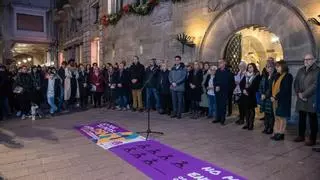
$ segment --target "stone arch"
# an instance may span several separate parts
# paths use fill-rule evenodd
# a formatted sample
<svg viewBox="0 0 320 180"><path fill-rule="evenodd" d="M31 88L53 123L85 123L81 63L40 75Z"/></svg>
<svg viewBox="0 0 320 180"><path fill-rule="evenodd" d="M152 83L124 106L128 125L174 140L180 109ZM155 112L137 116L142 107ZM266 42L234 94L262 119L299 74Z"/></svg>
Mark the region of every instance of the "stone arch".
<svg viewBox="0 0 320 180"><path fill-rule="evenodd" d="M290 61L297 61L301 60L303 55L307 53L311 53L315 54L315 41L311 30L304 18L296 7L282 0L239 0L226 6L227 7L216 16L209 26L202 41L199 55L202 60L216 60L222 57L225 48L230 37L239 30L254 25L258 25L266 27L273 33L279 37L284 53L284 59Z"/></svg>

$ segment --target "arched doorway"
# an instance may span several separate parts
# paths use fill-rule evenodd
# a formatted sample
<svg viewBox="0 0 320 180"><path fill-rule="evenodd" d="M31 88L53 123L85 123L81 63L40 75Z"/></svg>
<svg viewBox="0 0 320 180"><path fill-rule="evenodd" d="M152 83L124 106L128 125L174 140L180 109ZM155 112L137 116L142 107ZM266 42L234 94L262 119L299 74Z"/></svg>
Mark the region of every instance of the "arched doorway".
<svg viewBox="0 0 320 180"><path fill-rule="evenodd" d="M297 9L286 1L272 0L237 0L226 6L213 20L206 32L202 42L199 55L201 59L215 61L224 56L225 48L227 46L228 42L233 35L240 30L254 25L258 25L266 28L277 36L282 46L284 59L292 64L297 65L302 64L302 59L304 54L309 53L315 54L315 40L309 27L304 19Z"/></svg>
<svg viewBox="0 0 320 180"><path fill-rule="evenodd" d="M275 60L279 60L283 59L283 49L278 37L270 31L265 27L257 26L259 25L253 25L238 31L230 38L224 51L224 59L226 59L231 68L234 73L238 71L238 65L240 61L244 61L247 63L255 63L260 70L261 70L265 67L267 58L271 57L275 59Z"/></svg>

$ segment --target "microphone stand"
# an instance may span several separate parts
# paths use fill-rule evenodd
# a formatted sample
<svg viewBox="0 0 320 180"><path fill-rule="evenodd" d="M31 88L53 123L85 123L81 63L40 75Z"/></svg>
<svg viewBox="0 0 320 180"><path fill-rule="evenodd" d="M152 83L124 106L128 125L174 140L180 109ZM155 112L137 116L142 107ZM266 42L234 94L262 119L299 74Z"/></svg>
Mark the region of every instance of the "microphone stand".
<svg viewBox="0 0 320 180"><path fill-rule="evenodd" d="M148 139L150 134L157 134L164 135L164 133L162 132L152 131L151 129L150 114L150 107L148 107L147 110L147 130L145 131L137 132L137 134L147 134L146 139L147 141ZM147 84L150 82L154 75L158 68L156 66L155 68L157 68L156 70L154 70L150 77L149 77L141 89L141 90L145 89ZM148 99L147 101L149 101Z"/></svg>

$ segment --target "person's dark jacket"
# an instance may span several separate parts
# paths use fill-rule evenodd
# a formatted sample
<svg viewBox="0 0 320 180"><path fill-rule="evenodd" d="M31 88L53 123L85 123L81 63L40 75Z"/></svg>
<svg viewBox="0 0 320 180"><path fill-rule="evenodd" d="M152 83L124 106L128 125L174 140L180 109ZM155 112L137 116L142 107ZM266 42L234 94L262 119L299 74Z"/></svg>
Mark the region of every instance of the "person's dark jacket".
<svg viewBox="0 0 320 180"><path fill-rule="evenodd" d="M9 80L7 73L5 71L1 71L0 74L0 98L3 98L8 96L7 87Z"/></svg>
<svg viewBox="0 0 320 180"><path fill-rule="evenodd" d="M191 88L189 90L191 95L190 100L197 101L201 101L201 96L203 92L202 85L203 78L203 74L201 70L199 70L195 72L195 70L192 70L189 74L187 81L187 85ZM190 86L190 84L196 85L195 86L195 88L193 90Z"/></svg>
<svg viewBox="0 0 320 180"><path fill-rule="evenodd" d="M244 89L247 91L248 95L242 94L244 95L242 95L246 105L246 108L250 109L258 107L257 106L257 102L256 93L258 92L260 83L260 75L256 75L254 79L252 80L251 84L247 87Z"/></svg>
<svg viewBox="0 0 320 180"><path fill-rule="evenodd" d="M80 96L86 96L88 92L89 88L88 90L89 86L89 77L86 71L79 71L79 76L78 80L79 88Z"/></svg>
<svg viewBox="0 0 320 180"><path fill-rule="evenodd" d="M170 94L170 89L169 74L170 71L168 70L164 71L162 69L159 73L159 82L158 80L159 89L158 87L160 94Z"/></svg>
<svg viewBox="0 0 320 180"><path fill-rule="evenodd" d="M292 96L292 92L293 76L289 73L287 73L283 78L280 85L280 91L276 94L274 98L277 100L277 107L275 111L275 114L278 116L286 118L291 116L291 108ZM275 79L275 82L280 76L279 74Z"/></svg>
<svg viewBox="0 0 320 180"><path fill-rule="evenodd" d="M15 82L15 86L13 87L15 87L19 86L23 88L23 92L25 92L29 93L33 91L34 87L33 81L31 75L27 73L19 73L17 76L17 78Z"/></svg>
<svg viewBox="0 0 320 180"><path fill-rule="evenodd" d="M158 81L159 71L159 67L155 65L156 66L150 66L146 68L144 79L147 88L156 88L158 87L157 83Z"/></svg>
<svg viewBox="0 0 320 180"><path fill-rule="evenodd" d="M133 89L141 89L143 87L143 83L145 70L144 66L138 62L136 64L134 63L130 66L129 71L131 87ZM137 82L133 84L131 81L133 79L137 79Z"/></svg>
<svg viewBox="0 0 320 180"><path fill-rule="evenodd" d="M269 74L265 74L263 77L262 75L259 88L259 92L266 97L265 98L265 99L261 101L260 108L262 112L271 113L273 113L273 105L271 101L272 93L272 87L274 80L275 79L277 75L276 71L274 71L272 75L271 75L269 80Z"/></svg>
<svg viewBox="0 0 320 180"><path fill-rule="evenodd" d="M116 73L117 73L117 77L116 80L117 84L117 88L116 90L119 96L124 96L128 95L129 87L129 82L130 82L129 78L129 74L127 70L125 69L121 70L123 71L121 72L120 68ZM118 84L121 84L122 86L123 87L118 87Z"/></svg>
<svg viewBox="0 0 320 180"><path fill-rule="evenodd" d="M228 81L232 78L229 77L233 75L232 74L229 70L230 69L224 68L226 69L222 70L219 68L216 72L215 79L215 83L216 87L220 87L220 91L215 93L218 94L228 95L229 92L232 87L232 82Z"/></svg>
<svg viewBox="0 0 320 180"><path fill-rule="evenodd" d="M62 84L64 84L64 81L66 77L65 74L65 69L62 67L60 67L57 73L58 73L58 74L62 80Z"/></svg>

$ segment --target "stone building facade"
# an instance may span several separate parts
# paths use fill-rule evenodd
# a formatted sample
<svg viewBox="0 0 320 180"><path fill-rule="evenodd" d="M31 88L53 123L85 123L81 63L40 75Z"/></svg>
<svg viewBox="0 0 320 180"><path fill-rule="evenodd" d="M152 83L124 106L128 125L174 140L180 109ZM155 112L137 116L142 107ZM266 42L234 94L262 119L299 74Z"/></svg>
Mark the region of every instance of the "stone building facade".
<svg viewBox="0 0 320 180"><path fill-rule="evenodd" d="M123 60L130 61L134 55L140 56L143 63L152 58L171 61L175 55L181 55L186 63L197 60L215 62L225 55L225 50L230 38L239 30L257 25L267 28L271 32L278 36L283 50L283 57L289 64L294 74L296 70L303 62L303 54L312 53L317 57L320 47L320 26L307 21L311 18L320 21L320 1L316 0L201 0L190 0L174 3L170 0L160 0L159 5L155 7L151 14L146 16L124 15L116 25L101 26L98 20L104 15L116 12L121 7L129 3L138 2L134 0L70 0L69 2L73 8L73 17L82 19L82 23L76 22L77 32L72 31L72 13L62 12L64 19L58 18L57 23L60 28L59 45L60 50L59 59L76 58L79 62L88 63L97 62L101 65L108 62L114 63ZM181 43L175 39L179 33L185 33L191 37L195 45L192 47L186 46L183 54Z"/></svg>

